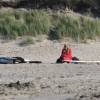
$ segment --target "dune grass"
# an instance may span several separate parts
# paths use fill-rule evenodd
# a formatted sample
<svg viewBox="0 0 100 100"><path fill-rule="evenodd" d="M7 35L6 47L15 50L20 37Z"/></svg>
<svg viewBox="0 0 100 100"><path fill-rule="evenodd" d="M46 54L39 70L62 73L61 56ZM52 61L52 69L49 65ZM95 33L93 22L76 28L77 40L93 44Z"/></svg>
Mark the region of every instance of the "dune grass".
<svg viewBox="0 0 100 100"><path fill-rule="evenodd" d="M48 17L50 17L46 12L39 10L41 11L34 10L26 11L18 10L14 11L14 10L12 11L8 11L0 13L0 34L5 37L9 39L14 39L18 36L29 35L35 36L41 34L47 34L49 31L51 23L49 19L51 19Z"/></svg>
<svg viewBox="0 0 100 100"><path fill-rule="evenodd" d="M65 15L59 15L61 16L56 16L56 17L53 22L54 22L54 26L53 30L51 34L52 38L55 37L53 38L58 39L66 37L70 37L75 40L77 41L80 40L90 39L94 39L99 36L100 36L100 19L94 19L89 17L81 16Z"/></svg>
<svg viewBox="0 0 100 100"><path fill-rule="evenodd" d="M100 36L100 19L96 19L88 17L75 14L76 13L70 14L71 13L67 14L60 13L59 15L55 13L51 14L44 10L24 10L19 9L15 10L11 10L5 11L0 12L0 35L8 39L15 39L19 36L27 35L31 36L35 36L39 35L44 34L48 35L49 39L59 39L63 38L70 37L75 40L77 41L79 40L94 39Z"/></svg>

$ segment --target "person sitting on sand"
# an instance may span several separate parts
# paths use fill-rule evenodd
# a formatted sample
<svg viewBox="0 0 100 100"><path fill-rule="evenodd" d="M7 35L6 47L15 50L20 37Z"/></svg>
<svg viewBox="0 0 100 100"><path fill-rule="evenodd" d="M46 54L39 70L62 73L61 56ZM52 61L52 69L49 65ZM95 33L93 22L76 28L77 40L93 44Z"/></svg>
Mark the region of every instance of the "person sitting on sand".
<svg viewBox="0 0 100 100"><path fill-rule="evenodd" d="M57 63L65 63L63 62L71 63L72 61L72 48L71 50L70 45L68 45L64 44L64 46L62 50L61 55L59 59L57 59Z"/></svg>
<svg viewBox="0 0 100 100"><path fill-rule="evenodd" d="M75 62L75 61L79 61L79 58L76 57L72 57L72 49L71 49L70 45L66 45L65 43L61 53L61 55L60 58L57 59L56 63L64 63L64 62L67 62L67 63L74 63L74 64L77 64L77 62ZM73 62L74 61L74 62Z"/></svg>
<svg viewBox="0 0 100 100"><path fill-rule="evenodd" d="M68 45L64 44L64 46L62 50L61 57L63 62L66 62L71 63L72 59L72 48L71 50L70 45Z"/></svg>

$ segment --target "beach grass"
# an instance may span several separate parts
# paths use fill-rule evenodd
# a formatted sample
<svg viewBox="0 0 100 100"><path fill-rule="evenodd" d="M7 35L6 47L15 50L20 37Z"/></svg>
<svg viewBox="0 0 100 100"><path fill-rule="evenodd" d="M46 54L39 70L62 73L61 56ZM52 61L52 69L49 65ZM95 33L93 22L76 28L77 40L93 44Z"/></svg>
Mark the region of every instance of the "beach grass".
<svg viewBox="0 0 100 100"><path fill-rule="evenodd" d="M70 37L76 41L90 39L95 39L95 38L100 36L100 19L98 18L94 18L87 16L83 16L78 14L72 13L67 13L65 14L60 12L59 14L55 13L50 14L48 11L44 10L23 10L19 9L15 10L11 9L13 10L7 10L0 12L0 35L8 39L15 39L19 36L30 35L34 37L40 35L44 34L48 36L50 40L51 39L61 39Z"/></svg>

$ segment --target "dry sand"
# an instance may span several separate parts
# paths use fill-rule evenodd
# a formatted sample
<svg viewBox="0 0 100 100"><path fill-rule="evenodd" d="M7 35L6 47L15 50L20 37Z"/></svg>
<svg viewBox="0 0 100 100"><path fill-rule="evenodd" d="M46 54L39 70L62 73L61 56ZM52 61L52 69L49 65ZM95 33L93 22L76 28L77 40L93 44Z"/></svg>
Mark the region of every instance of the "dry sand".
<svg viewBox="0 0 100 100"><path fill-rule="evenodd" d="M0 43L0 52L1 56L20 56L26 59L33 60L40 60L44 63L42 64L14 64L16 65L10 64L6 64L8 65L1 64L0 67L0 100L100 100L100 65L98 64L54 64L56 60L60 55L61 50L64 42L58 43L60 42L44 40L45 41L41 42L35 43L34 45L24 46L19 46L20 40L18 41L19 40L11 42L5 43ZM71 45L73 52L73 56L77 56L78 57L82 60L100 60L100 43L98 42L94 42L96 43L83 44L71 43Z"/></svg>

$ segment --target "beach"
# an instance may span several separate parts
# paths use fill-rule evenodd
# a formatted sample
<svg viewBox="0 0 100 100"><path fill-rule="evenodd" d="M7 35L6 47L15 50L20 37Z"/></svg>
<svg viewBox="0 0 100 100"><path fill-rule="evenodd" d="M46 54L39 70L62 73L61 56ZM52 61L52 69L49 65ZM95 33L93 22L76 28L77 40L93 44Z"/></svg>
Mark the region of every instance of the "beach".
<svg viewBox="0 0 100 100"><path fill-rule="evenodd" d="M55 41L45 40L41 42L38 42L34 44L26 46L21 46L19 45L20 41L16 40L18 41L13 41L4 43L0 42L0 52L1 56L9 56L11 57L15 56L19 56L24 58L28 60L37 60L42 61L42 64L31 64L27 63L23 64L1 64L0 67L0 100L99 100L100 98L100 64L98 63L92 63L72 64L66 64L68 63L60 64L56 64L56 59L60 56L63 45L66 42L61 42ZM100 51L100 43L98 42L82 43L75 43L71 42L71 47L73 51L73 56L77 57L81 60L100 60L100 55L99 57Z"/></svg>

